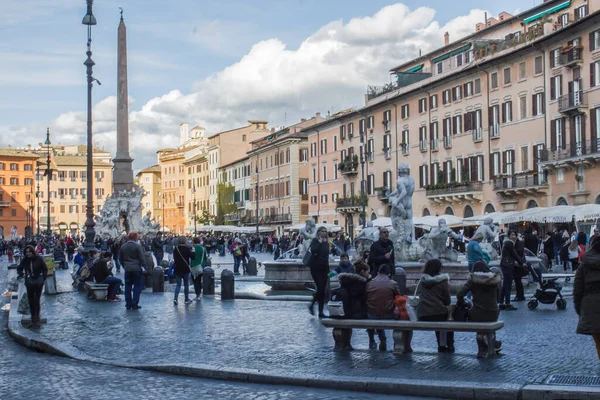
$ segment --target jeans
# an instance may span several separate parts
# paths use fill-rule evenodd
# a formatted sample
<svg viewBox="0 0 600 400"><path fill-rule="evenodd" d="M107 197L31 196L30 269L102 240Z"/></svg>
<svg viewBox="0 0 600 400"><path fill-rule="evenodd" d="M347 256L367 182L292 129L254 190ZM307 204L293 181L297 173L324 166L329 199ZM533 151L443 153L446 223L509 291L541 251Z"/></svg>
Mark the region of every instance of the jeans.
<svg viewBox="0 0 600 400"><path fill-rule="evenodd" d="M200 297L202 288L202 273L199 273L196 277L192 279L192 281L194 286L194 290L197 297Z"/></svg>
<svg viewBox="0 0 600 400"><path fill-rule="evenodd" d="M514 272L514 268L502 268L503 280L502 290L501 303L509 305L511 300L510 298L513 279Z"/></svg>
<svg viewBox="0 0 600 400"><path fill-rule="evenodd" d="M454 347L454 331L435 331L436 338L438 347ZM448 314L441 314L437 315L432 315L424 316L419 318L420 321L446 321L448 318Z"/></svg>
<svg viewBox="0 0 600 400"><path fill-rule="evenodd" d="M142 281L142 271L125 271L124 277L125 279L125 294L126 308L130 308L138 305L143 282Z"/></svg>
<svg viewBox="0 0 600 400"><path fill-rule="evenodd" d="M368 313L368 319L379 320L391 320L395 319L393 314L381 316L373 315L375 314ZM386 337L385 330L381 329L376 329L380 341L386 341Z"/></svg>
<svg viewBox="0 0 600 400"><path fill-rule="evenodd" d="M234 273L237 274L239 273L239 268L241 260L241 256L239 256L233 255L234 263Z"/></svg>
<svg viewBox="0 0 600 400"><path fill-rule="evenodd" d="M191 274L187 273L181 276L179 275L174 276L176 277L176 286L175 291L174 298L175 302L178 298L180 292L182 280L183 280L184 286L184 290L185 300L189 300L189 279L190 275Z"/></svg>
<svg viewBox="0 0 600 400"><path fill-rule="evenodd" d="M161 266L161 262L163 261L164 257L164 253L161 251L157 251L153 253L156 259L157 266Z"/></svg>
<svg viewBox="0 0 600 400"><path fill-rule="evenodd" d="M113 276L109 276L101 283L105 284L109 284L107 296L109 299L113 297L117 294L118 290L122 283L121 279L117 278Z"/></svg>
<svg viewBox="0 0 600 400"><path fill-rule="evenodd" d="M40 313L40 300L43 287L44 283L41 279L41 283L37 282L30 282L26 283L27 293L31 315L33 317L39 317Z"/></svg>

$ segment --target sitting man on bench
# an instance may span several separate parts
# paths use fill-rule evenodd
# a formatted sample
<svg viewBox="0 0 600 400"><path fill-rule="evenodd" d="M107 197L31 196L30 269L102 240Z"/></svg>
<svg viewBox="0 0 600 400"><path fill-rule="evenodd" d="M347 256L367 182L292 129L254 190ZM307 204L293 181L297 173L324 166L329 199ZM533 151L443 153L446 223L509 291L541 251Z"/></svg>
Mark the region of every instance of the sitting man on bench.
<svg viewBox="0 0 600 400"><path fill-rule="evenodd" d="M107 284L109 285L108 289L107 300L112 301L119 301L120 299L117 294L122 284L122 280L113 276L112 271L113 267L112 258L112 253L108 251L102 253L100 257L93 266L92 275L97 284Z"/></svg>
<svg viewBox="0 0 600 400"><path fill-rule="evenodd" d="M387 264L383 264L379 266L378 275L367 283L366 287L367 309L369 319L379 320L394 319L394 297L400 294L399 288L397 283L390 279L391 271L391 267ZM386 351L386 337L384 329L377 329L377 333L380 341L379 348L380 351Z"/></svg>

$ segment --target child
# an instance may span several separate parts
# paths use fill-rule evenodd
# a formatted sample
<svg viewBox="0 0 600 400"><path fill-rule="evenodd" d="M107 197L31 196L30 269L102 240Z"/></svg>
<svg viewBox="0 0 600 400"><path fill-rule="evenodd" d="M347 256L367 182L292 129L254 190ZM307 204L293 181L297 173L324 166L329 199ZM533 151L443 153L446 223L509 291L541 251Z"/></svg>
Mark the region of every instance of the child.
<svg viewBox="0 0 600 400"><path fill-rule="evenodd" d="M352 264L350 263L348 254L344 252L345 253L341 253L339 266L329 273L329 276L332 277L338 274L343 273L354 273L354 268Z"/></svg>

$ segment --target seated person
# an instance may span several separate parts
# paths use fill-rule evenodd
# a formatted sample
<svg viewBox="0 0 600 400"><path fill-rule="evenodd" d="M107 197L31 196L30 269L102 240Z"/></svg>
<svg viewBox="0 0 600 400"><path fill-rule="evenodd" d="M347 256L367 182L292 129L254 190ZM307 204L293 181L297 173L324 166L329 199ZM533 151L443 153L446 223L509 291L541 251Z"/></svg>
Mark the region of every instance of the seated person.
<svg viewBox="0 0 600 400"><path fill-rule="evenodd" d="M346 253L342 253L340 257L340 262L338 266L328 274L331 277L343 273L354 274L354 266L350 263L348 254Z"/></svg>
<svg viewBox="0 0 600 400"><path fill-rule="evenodd" d="M107 300L112 301L118 301L121 299L116 295L118 292L122 283L120 279L113 276L112 271L113 267L112 258L112 253L108 251L105 251L96 262L93 267L91 275L96 283L109 285L108 290Z"/></svg>
<svg viewBox="0 0 600 400"><path fill-rule="evenodd" d="M368 318L377 320L386 319L394 319L394 306L395 308L394 297L400 294L398 284L394 281L390 279L391 273L391 267L387 264L382 264L379 267L377 276L369 281L366 286L366 294ZM380 340L379 351L386 351L386 337L384 329L378 329L377 332Z"/></svg>

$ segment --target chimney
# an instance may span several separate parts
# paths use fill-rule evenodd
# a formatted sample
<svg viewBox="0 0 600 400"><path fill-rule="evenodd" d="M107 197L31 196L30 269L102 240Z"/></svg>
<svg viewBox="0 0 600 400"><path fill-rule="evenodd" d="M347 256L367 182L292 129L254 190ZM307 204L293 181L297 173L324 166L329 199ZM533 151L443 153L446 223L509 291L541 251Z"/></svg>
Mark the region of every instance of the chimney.
<svg viewBox="0 0 600 400"><path fill-rule="evenodd" d="M306 119L305 118L301 118L301 122L306 122Z"/></svg>
<svg viewBox="0 0 600 400"><path fill-rule="evenodd" d="M318 119L321 115L321 113L319 112L318 113L317 111L316 116Z"/></svg>
<svg viewBox="0 0 600 400"><path fill-rule="evenodd" d="M444 35L444 44L445 46L449 45L450 40L449 38L449 34L447 31Z"/></svg>

